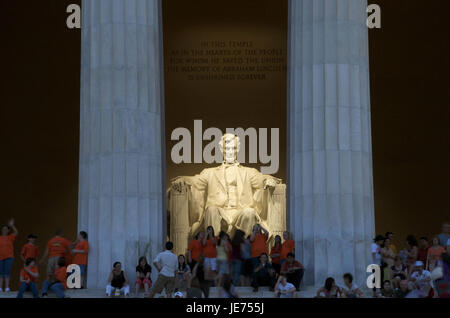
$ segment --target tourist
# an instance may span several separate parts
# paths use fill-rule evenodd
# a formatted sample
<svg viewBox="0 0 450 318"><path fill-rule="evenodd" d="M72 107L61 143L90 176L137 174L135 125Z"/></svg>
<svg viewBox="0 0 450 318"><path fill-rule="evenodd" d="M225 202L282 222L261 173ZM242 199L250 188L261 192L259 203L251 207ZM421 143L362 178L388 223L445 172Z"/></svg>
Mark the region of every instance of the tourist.
<svg viewBox="0 0 450 318"><path fill-rule="evenodd" d="M37 264L38 260L39 253L39 249L36 245L36 242L37 236L33 234L29 234L27 238L28 242L22 247L21 251L20 256L23 262L30 258L33 259Z"/></svg>
<svg viewBox="0 0 450 318"><path fill-rule="evenodd" d="M362 292L359 288L353 281L353 276L349 273L347 273L343 275L344 283L344 285L342 289L342 297L345 298L363 298L364 296Z"/></svg>
<svg viewBox="0 0 450 318"><path fill-rule="evenodd" d="M422 261L416 261L415 264L413 273L410 276L410 280L414 289L408 297L415 298L422 298L427 297L430 291L431 287L430 283L431 279L431 275L429 271L424 270L424 265Z"/></svg>
<svg viewBox="0 0 450 318"><path fill-rule="evenodd" d="M250 235L244 239L243 252L242 256L243 262L241 285L242 286L248 286L251 284L251 280L253 273L253 260L251 257L251 244L250 239Z"/></svg>
<svg viewBox="0 0 450 318"><path fill-rule="evenodd" d="M252 233L250 237L251 247L251 256L252 260L253 270L258 266L260 259L261 254L268 254L267 247L266 243L269 235L268 231L258 224L255 224Z"/></svg>
<svg viewBox="0 0 450 318"><path fill-rule="evenodd" d="M178 291L174 293L173 298L185 298L183 293L179 291Z"/></svg>
<svg viewBox="0 0 450 318"><path fill-rule="evenodd" d="M442 230L441 234L438 235L441 245L445 248L447 243L447 247L448 246L448 242L450 239L450 223L448 222L444 222L442 225Z"/></svg>
<svg viewBox="0 0 450 318"><path fill-rule="evenodd" d="M195 237L189 244L188 249L188 263L191 269L193 269L194 268L196 263L197 263L200 256L203 252L202 239L203 241L204 234L203 232L199 232Z"/></svg>
<svg viewBox="0 0 450 318"><path fill-rule="evenodd" d="M214 275L211 274L212 271L207 267L204 264L204 260L205 260L204 256L200 256L200 257L192 272L192 280L194 283L194 285L192 285L192 282L191 282L191 286L194 286L198 286L198 287L203 293L205 298L209 298L209 292L210 288L214 285Z"/></svg>
<svg viewBox="0 0 450 318"><path fill-rule="evenodd" d="M276 282L276 274L272 266L268 261L268 257L266 253L262 253L259 258L259 261L254 270L251 284L253 288L253 292L257 292L260 286L269 286L270 290L273 291L274 286Z"/></svg>
<svg viewBox="0 0 450 318"><path fill-rule="evenodd" d="M216 278L216 286L220 286L219 282L223 274L229 274L228 254L230 250L230 246L228 241L228 237L226 233L224 232L220 232L219 237L217 244L216 251L216 256L217 268L218 274Z"/></svg>
<svg viewBox="0 0 450 318"><path fill-rule="evenodd" d="M408 236L406 239L406 244L405 249L407 253L407 255L411 257L416 261L418 256L418 243L416 238L412 235L408 235Z"/></svg>
<svg viewBox="0 0 450 318"><path fill-rule="evenodd" d="M284 275L279 275L277 282L274 289L275 293L275 296L279 298L293 298L296 290L296 288L293 284L289 283L286 276Z"/></svg>
<svg viewBox="0 0 450 318"><path fill-rule="evenodd" d="M335 282L334 278L330 277L329 277L325 280L325 284L324 287L322 287L317 291L316 298L338 298L340 297L342 293L340 288L335 284Z"/></svg>
<svg viewBox="0 0 450 318"><path fill-rule="evenodd" d="M397 255L394 260L394 264L391 268L391 276L390 274L394 287L395 288L399 288L399 284L401 280L406 280L408 276L407 267L404 263L403 265L401 258Z"/></svg>
<svg viewBox="0 0 450 318"><path fill-rule="evenodd" d="M408 273L407 279L409 279L410 275L413 273L414 269L415 260L414 260L413 256L408 256L406 260L405 267L406 265L407 271L407 275Z"/></svg>
<svg viewBox="0 0 450 318"><path fill-rule="evenodd" d="M161 293L165 288L166 296L172 295L174 289L175 283L176 275L178 271L178 259L176 255L172 252L173 246L173 242L166 242L166 250L158 254L154 260L153 264L158 271L159 272L158 277L149 294L148 298L152 298L156 295L154 294Z"/></svg>
<svg viewBox="0 0 450 318"><path fill-rule="evenodd" d="M294 253L295 255L295 242L291 239L290 235L291 236L289 232L285 231L284 233L283 231L283 237L284 241L281 248L280 261L280 267L287 259L287 255L290 253Z"/></svg>
<svg viewBox="0 0 450 318"><path fill-rule="evenodd" d="M143 257L140 257L138 261L138 265L136 267L136 276L137 278L135 284L135 295L138 296L141 287L144 288L144 292L147 297L149 289L152 286L151 277L150 277L152 269L150 265L148 263L146 257L142 256Z"/></svg>
<svg viewBox="0 0 450 318"><path fill-rule="evenodd" d="M77 240L73 243L74 247L72 251L73 255L72 263L77 265L80 267L81 283L81 288L84 288L86 283L85 281L87 268L87 262L89 249L88 236L85 231L80 231Z"/></svg>
<svg viewBox="0 0 450 318"><path fill-rule="evenodd" d="M189 287L189 282L191 277L191 271L190 267L187 263L186 265L185 256L183 255L179 255L178 258L178 266L177 277L175 283L175 290L186 291Z"/></svg>
<svg viewBox="0 0 450 318"><path fill-rule="evenodd" d="M274 268L277 274L280 274L281 266L280 262L281 258L282 243L280 235L276 235L274 240L274 244L272 248L271 247L270 256L272 265Z"/></svg>
<svg viewBox="0 0 450 318"><path fill-rule="evenodd" d="M439 268L437 265L434 270L431 274L433 278L433 285L435 286L436 294L436 298L450 298L450 253L443 253L442 256L442 260L439 264Z"/></svg>
<svg viewBox="0 0 450 318"><path fill-rule="evenodd" d="M385 240L382 246L381 250L382 262L382 266L381 266L383 281L387 280L391 281L391 268L394 264L395 254L393 250L391 248L391 242L389 238L385 238Z"/></svg>
<svg viewBox="0 0 450 318"><path fill-rule="evenodd" d="M393 294L393 298L404 298L409 294L410 290L408 286L408 281L406 280L401 280L399 284L399 287L395 289Z"/></svg>
<svg viewBox="0 0 450 318"><path fill-rule="evenodd" d="M239 297L233 285L231 276L228 274L224 274L221 278L221 282L219 292L219 298L239 298Z"/></svg>
<svg viewBox="0 0 450 318"><path fill-rule="evenodd" d="M7 225L2 225L0 231L0 292L4 291L3 290L3 282L5 282L5 293L10 291L9 283L10 285L10 278L11 270L14 258L14 242L17 237L18 232L14 224L14 220L12 218ZM9 231L12 230L12 233Z"/></svg>
<svg viewBox="0 0 450 318"><path fill-rule="evenodd" d="M442 254L446 252L445 248L441 246L439 236L435 236L432 240L432 245L428 250L427 255L426 268L431 271L436 267L436 265L437 261L441 258Z"/></svg>
<svg viewBox="0 0 450 318"><path fill-rule="evenodd" d="M204 265L210 269L212 271L216 271L217 269L217 259L216 261L217 253L216 246L217 242L217 238L214 233L214 229L212 226L208 226L207 229L205 237L204 236L202 244L203 246L203 254L205 258L204 261Z"/></svg>
<svg viewBox="0 0 450 318"><path fill-rule="evenodd" d="M421 237L419 240L418 256L418 260L422 261L425 264L427 264L428 249L430 248L429 244L428 239L427 237Z"/></svg>
<svg viewBox="0 0 450 318"><path fill-rule="evenodd" d="M396 256L397 254L397 249L395 245L393 244L394 240L394 233L392 232L386 232L385 237L386 238L390 240L390 246L389 246L392 251L393 251Z"/></svg>
<svg viewBox="0 0 450 318"><path fill-rule="evenodd" d="M55 272L59 258L64 256L67 262L66 255L70 255L70 247L72 244L70 241L63 237L61 229L57 229L53 238L48 241L45 251L41 259L40 264L48 257L47 270L47 279L49 279L51 275Z"/></svg>
<svg viewBox="0 0 450 318"><path fill-rule="evenodd" d="M292 253L288 253L287 256L287 260L282 264L280 272L283 275L287 277L287 281L295 286L296 290L299 291L300 286L304 273L304 268L302 264L296 260L295 259L295 255Z"/></svg>
<svg viewBox="0 0 450 318"><path fill-rule="evenodd" d="M130 293L130 289L129 282L128 278L126 274L123 270L120 262L116 262L113 264L113 268L109 275L108 280L108 284L106 287L106 296L111 297L112 292L115 292L115 296L120 296L120 293L123 293L125 297L128 297Z"/></svg>
<svg viewBox="0 0 450 318"><path fill-rule="evenodd" d="M201 288L201 285L198 278L193 275L191 280L190 287L187 289L186 298L205 298L205 296ZM193 269L197 268L198 261L196 265Z"/></svg>
<svg viewBox="0 0 450 318"><path fill-rule="evenodd" d="M60 256L57 261L55 271L49 275L48 274L48 279L43 282L42 289L42 297L46 298L48 295L48 290L51 290L56 293L57 298L65 298L64 290L66 289L67 285L67 273L66 260L64 256Z"/></svg>
<svg viewBox="0 0 450 318"><path fill-rule="evenodd" d="M231 253L230 257L232 277L234 286L238 286L241 275L243 271L243 255L245 252L245 246L244 239L245 233L240 230L236 230L233 239L231 243Z"/></svg>
<svg viewBox="0 0 450 318"><path fill-rule="evenodd" d="M378 266L382 267L382 255L381 253L385 239L382 235L377 235L374 239L374 240L370 247L371 251L372 260L372 264L378 265ZM373 288L373 297L377 297L377 289L375 285ZM381 278L383 281L384 275L383 271L385 270L381 269Z"/></svg>
<svg viewBox="0 0 450 318"><path fill-rule="evenodd" d="M28 258L25 260L25 264L20 273L20 279L19 283L20 283L19 291L16 298L23 298L24 292L28 290L32 292L34 298L39 298L39 295L37 285L37 280L39 276L38 270L35 264L36 264L33 258Z"/></svg>
<svg viewBox="0 0 450 318"><path fill-rule="evenodd" d="M382 298L392 298L394 295L394 290L390 281L389 280L385 280L383 284L383 288L379 297Z"/></svg>

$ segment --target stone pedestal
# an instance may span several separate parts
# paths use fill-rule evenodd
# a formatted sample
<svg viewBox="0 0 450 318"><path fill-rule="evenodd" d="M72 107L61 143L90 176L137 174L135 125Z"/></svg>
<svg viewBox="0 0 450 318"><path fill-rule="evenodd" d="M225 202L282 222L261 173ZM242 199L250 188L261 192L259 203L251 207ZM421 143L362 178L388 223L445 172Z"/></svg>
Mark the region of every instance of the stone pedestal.
<svg viewBox="0 0 450 318"><path fill-rule="evenodd" d="M135 267L140 256L147 256L149 264L156 253L162 251L165 234L165 202L164 198L165 178L162 174L164 149L162 142L163 123L164 119L162 85L162 50L160 0L89 0L82 3L81 113L80 120L79 209L78 228L88 232L91 249L88 264L88 288L104 287L113 262L121 261L132 283L135 279Z"/></svg>
<svg viewBox="0 0 450 318"><path fill-rule="evenodd" d="M365 284L367 275L365 270L370 261L369 247L374 235L374 216L369 81L368 30L366 24L366 0L291 0L289 10L289 85L289 111L288 115L289 129L289 165L288 169L289 211L288 224L295 237L297 258L306 266L305 284L323 285L326 277L331 276L341 282L343 273L349 272L354 275L356 284Z"/></svg>

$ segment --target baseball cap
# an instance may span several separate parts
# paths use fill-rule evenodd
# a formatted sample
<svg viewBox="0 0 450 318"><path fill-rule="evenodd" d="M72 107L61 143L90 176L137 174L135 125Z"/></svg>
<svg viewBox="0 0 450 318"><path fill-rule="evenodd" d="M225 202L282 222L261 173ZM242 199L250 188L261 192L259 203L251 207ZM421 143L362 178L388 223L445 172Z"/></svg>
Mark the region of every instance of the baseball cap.
<svg viewBox="0 0 450 318"><path fill-rule="evenodd" d="M416 261L415 263L415 267L420 267L424 265L422 261Z"/></svg>
<svg viewBox="0 0 450 318"><path fill-rule="evenodd" d="M184 298L184 296L182 292L178 291L179 292L174 293L174 298L178 298L176 297L180 298Z"/></svg>

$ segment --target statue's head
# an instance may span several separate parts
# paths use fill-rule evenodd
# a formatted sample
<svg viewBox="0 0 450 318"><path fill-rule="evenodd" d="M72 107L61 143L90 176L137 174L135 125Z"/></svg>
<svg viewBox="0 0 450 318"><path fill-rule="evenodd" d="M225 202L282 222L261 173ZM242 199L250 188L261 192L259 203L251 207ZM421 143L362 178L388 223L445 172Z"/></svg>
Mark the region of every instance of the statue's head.
<svg viewBox="0 0 450 318"><path fill-rule="evenodd" d="M239 151L240 144L239 137L233 134L229 133L223 135L219 144L224 160L225 163L233 163L237 162L237 155Z"/></svg>

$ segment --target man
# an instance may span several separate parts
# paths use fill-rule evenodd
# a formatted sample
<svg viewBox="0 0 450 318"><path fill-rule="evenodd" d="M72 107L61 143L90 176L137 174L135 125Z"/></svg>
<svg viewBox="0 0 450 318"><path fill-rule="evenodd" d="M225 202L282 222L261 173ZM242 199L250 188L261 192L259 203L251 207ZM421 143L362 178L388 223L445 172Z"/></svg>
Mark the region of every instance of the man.
<svg viewBox="0 0 450 318"><path fill-rule="evenodd" d="M431 275L429 271L424 270L424 265L422 261L416 261L414 265L414 270L410 277L411 286L414 290L413 291L415 296L411 298L422 298L427 297L431 287L430 283L431 279Z"/></svg>
<svg viewBox="0 0 450 318"><path fill-rule="evenodd" d="M406 280L401 280L399 284L399 288L395 289L393 296L395 298L404 298L408 295L410 291L408 285L408 281Z"/></svg>
<svg viewBox="0 0 450 318"><path fill-rule="evenodd" d="M423 262L425 265L427 262L428 254L429 246L430 248L427 237L421 237L419 240L418 259L418 260Z"/></svg>
<svg viewBox="0 0 450 318"><path fill-rule="evenodd" d="M280 275L277 282L275 286L275 293L276 297L281 298L293 298L296 288L295 286L287 281L287 277L283 275Z"/></svg>
<svg viewBox="0 0 450 318"><path fill-rule="evenodd" d="M273 291L275 283L276 276L275 271L272 266L268 261L268 256L264 252L260 257L260 262L254 270L252 278L252 282L251 284L253 288L253 292L257 292L260 286L269 286L270 290Z"/></svg>
<svg viewBox="0 0 450 318"><path fill-rule="evenodd" d="M46 298L48 295L48 290L51 290L55 292L58 298L65 298L64 290L66 289L67 285L67 272L66 261L65 257L59 257L57 262L55 271L50 276L48 280L44 281L42 287L42 297Z"/></svg>
<svg viewBox="0 0 450 318"><path fill-rule="evenodd" d="M450 239L450 223L448 222L444 222L442 225L442 233L438 235L441 244L445 249L447 243Z"/></svg>
<svg viewBox="0 0 450 318"><path fill-rule="evenodd" d="M287 277L287 281L295 286L296 290L299 291L300 284L302 280L304 273L304 269L303 265L299 262L295 260L295 255L292 253L288 253L287 256L287 261L282 264L281 268L281 272L280 270L281 275L285 275Z"/></svg>
<svg viewBox="0 0 450 318"><path fill-rule="evenodd" d="M175 280L178 269L178 259L176 255L172 252L173 246L173 242L167 242L165 251L158 254L155 259L153 265L159 271L158 277L155 283L150 291L148 298L153 298L155 294L160 293L165 289L166 297L171 297L168 295L172 295L174 288L175 284Z"/></svg>
<svg viewBox="0 0 450 318"><path fill-rule="evenodd" d="M41 264L48 255L47 272L47 279L49 280L54 273L57 267L58 261L60 257L64 257L71 254L70 248L73 243L62 236L62 230L58 228L55 232L55 236L49 241L46 247L44 254L41 259Z"/></svg>
<svg viewBox="0 0 450 318"><path fill-rule="evenodd" d="M267 221L262 219L260 215L262 211L254 194L258 190L273 188L282 181L269 175L264 175L255 169L241 166L237 160L240 143L239 138L233 134L224 134L219 144L220 150L222 151L224 160L222 165L217 167L204 169L199 175L178 177L172 181L172 187L180 192L184 184L194 188L199 192L198 199L194 199L192 203L192 209L195 213L197 219L190 228L191 235L196 234L202 225L205 230L207 226L213 226L215 234L224 231L233 236L234 230L242 230L246 236L250 235L255 224Z"/></svg>
<svg viewBox="0 0 450 318"><path fill-rule="evenodd" d="M394 290L393 290L391 282L389 280L385 280L383 286L384 287L381 292L380 298L392 298L394 295Z"/></svg>

